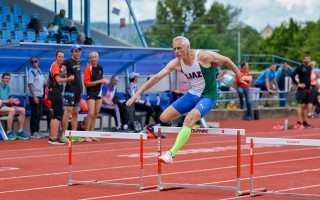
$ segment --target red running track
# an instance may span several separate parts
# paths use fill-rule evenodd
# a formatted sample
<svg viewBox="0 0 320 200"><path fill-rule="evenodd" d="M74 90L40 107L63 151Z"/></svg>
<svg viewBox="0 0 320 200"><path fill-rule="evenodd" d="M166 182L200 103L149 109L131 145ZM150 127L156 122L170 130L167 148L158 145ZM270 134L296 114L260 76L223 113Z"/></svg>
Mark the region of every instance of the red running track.
<svg viewBox="0 0 320 200"><path fill-rule="evenodd" d="M119 199L142 200L157 199L173 200L182 199L186 200L203 199L248 199L251 197L235 197L234 191L199 189L179 189L159 192L155 189L140 191L136 188L94 185L82 185L68 186L68 146L54 146L47 144L47 139L32 139L25 141L0 141L0 200L23 200L30 199L34 200L55 199ZM162 166L162 182L187 183L197 184L202 183L229 186L236 186L236 137L230 136L206 135L193 135L188 142L175 158L174 164ZM287 192L320 194L320 147L255 145L255 187L266 187L270 190ZM99 142L75 143L73 147L73 180L92 180L131 183L139 184L139 141L127 140L105 139ZM255 137L272 137L291 138L320 139L320 124L319 119L313 119L309 121L316 128L297 130L273 130L272 128L278 121L283 123L284 119L265 119L254 121L220 121L220 127L227 128L246 128L246 136ZM144 142L145 157L144 162L144 186L157 185L157 139L150 139ZM249 189L249 144L245 144L245 137L242 137L241 189L245 190ZM175 140L175 134L167 134L167 138L163 140L163 150L170 148ZM260 196L255 199L303 199L300 197L286 197ZM288 123L294 124L295 119L291 118Z"/></svg>

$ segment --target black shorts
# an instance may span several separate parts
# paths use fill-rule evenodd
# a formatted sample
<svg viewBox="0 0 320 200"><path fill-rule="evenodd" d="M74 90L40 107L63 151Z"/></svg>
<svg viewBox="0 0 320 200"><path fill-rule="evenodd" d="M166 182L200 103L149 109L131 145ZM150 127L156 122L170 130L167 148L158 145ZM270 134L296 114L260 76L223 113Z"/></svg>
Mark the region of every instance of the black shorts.
<svg viewBox="0 0 320 200"><path fill-rule="evenodd" d="M220 85L219 90L224 91L229 91L230 89L230 87L228 86L221 86Z"/></svg>
<svg viewBox="0 0 320 200"><path fill-rule="evenodd" d="M69 92L65 92L64 96L65 100L64 104L65 106L80 107L80 101L81 93L75 93Z"/></svg>
<svg viewBox="0 0 320 200"><path fill-rule="evenodd" d="M49 91L49 98L51 101L51 105L53 112L53 119L56 119L60 121L62 120L63 112L64 112L63 109L62 94L60 90L56 88L50 88Z"/></svg>
<svg viewBox="0 0 320 200"><path fill-rule="evenodd" d="M296 94L296 99L299 104L308 104L310 95L310 90L307 90L302 88L298 88L298 90Z"/></svg>
<svg viewBox="0 0 320 200"><path fill-rule="evenodd" d="M100 94L96 95L98 94L87 94L87 100L94 99L92 100L97 100L102 99Z"/></svg>

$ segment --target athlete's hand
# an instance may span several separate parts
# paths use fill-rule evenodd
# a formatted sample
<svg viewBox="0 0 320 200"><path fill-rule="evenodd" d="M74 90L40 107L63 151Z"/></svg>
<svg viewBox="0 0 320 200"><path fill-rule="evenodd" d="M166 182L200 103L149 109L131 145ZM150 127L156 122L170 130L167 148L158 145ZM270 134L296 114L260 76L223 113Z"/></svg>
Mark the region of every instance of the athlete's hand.
<svg viewBox="0 0 320 200"><path fill-rule="evenodd" d="M252 76L243 76L240 78L240 82L247 85L252 81Z"/></svg>
<svg viewBox="0 0 320 200"><path fill-rule="evenodd" d="M126 106L129 106L133 104L134 102L138 102L140 100L140 96L142 95L136 94L130 98L126 103Z"/></svg>
<svg viewBox="0 0 320 200"><path fill-rule="evenodd" d="M100 80L100 84L108 84L109 82L110 81L106 78L104 78Z"/></svg>
<svg viewBox="0 0 320 200"><path fill-rule="evenodd" d="M68 81L73 81L75 79L74 75L72 75L68 77Z"/></svg>

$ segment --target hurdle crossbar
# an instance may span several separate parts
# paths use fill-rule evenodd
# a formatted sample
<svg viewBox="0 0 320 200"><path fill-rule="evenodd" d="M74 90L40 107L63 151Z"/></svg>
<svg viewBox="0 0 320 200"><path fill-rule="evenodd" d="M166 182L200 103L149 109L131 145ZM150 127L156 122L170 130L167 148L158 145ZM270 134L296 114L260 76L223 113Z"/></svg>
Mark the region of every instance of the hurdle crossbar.
<svg viewBox="0 0 320 200"><path fill-rule="evenodd" d="M129 133L107 132L84 131L79 131L67 130L66 132L66 136L69 136L69 149L68 147L69 154L68 159L69 157L68 183L69 186L82 184L95 185L119 186L135 187L137 187L141 190L157 188L157 186L151 186L143 187L143 140L147 139L147 135L145 134ZM87 137L105 138L120 139L129 139L138 140L141 142L139 143L140 149L140 171L139 184L118 183L112 182L92 180L90 181L85 181L73 180L72 177L72 136Z"/></svg>
<svg viewBox="0 0 320 200"><path fill-rule="evenodd" d="M320 194L314 194L290 193L274 191L257 191L254 187L254 144L280 145L301 146L311 146L320 147L320 140L308 139L303 139L281 138L271 138L251 137L247 137L246 139L246 143L250 143L250 169L249 167L250 173L250 196L266 195L281 196L303 197L320 197Z"/></svg>
<svg viewBox="0 0 320 200"><path fill-rule="evenodd" d="M241 136L246 134L244 129L217 128L194 128L190 130L192 134L203 134L226 135L232 135L237 136L237 169L236 186L214 186L206 184L193 184L171 183L167 183L163 182L161 178L162 170L161 163L158 159L158 191L167 190L165 187L178 188L195 188L210 189L231 190L236 191L236 195L239 196L244 194L240 188L241 172L240 168L241 162ZM181 129L181 127L173 127L155 126L154 129L158 134L158 156L162 156L162 132L169 133L178 133Z"/></svg>

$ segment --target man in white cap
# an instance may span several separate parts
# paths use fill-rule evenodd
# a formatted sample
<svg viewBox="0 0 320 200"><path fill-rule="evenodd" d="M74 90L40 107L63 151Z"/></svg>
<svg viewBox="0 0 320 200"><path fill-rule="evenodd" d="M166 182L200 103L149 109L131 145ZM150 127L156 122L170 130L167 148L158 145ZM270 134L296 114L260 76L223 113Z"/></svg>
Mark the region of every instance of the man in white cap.
<svg viewBox="0 0 320 200"><path fill-rule="evenodd" d="M72 56L61 64L61 70L63 76L67 76L74 75L74 80L65 85L64 98L65 99L64 106L64 113L62 121L62 132L64 133L68 126L69 118L71 115L71 126L72 130L77 130L78 118L78 114L80 107L80 102L81 94L83 90L80 65L79 59L81 55L81 47L78 45L74 45L71 49ZM72 137L79 142L84 141L84 138L75 137L77 138Z"/></svg>
<svg viewBox="0 0 320 200"><path fill-rule="evenodd" d="M149 89L167 75L173 71L182 72L188 79L190 86L188 92L181 97L166 109L160 116L161 122L166 123L186 113L188 113L184 119L183 126L178 135L175 143L173 147L163 155L158 158L160 162L168 164L173 162L173 158L179 150L189 139L191 132L191 128L195 122L206 115L216 104L218 96L218 92L216 79L216 75L214 71L214 67L220 65L225 64L239 77L241 82L251 81L252 77L250 76L244 76L237 67L229 58L212 51L191 50L189 40L183 36L178 36L173 39L173 50L177 58L172 59L162 70L147 81L127 102L127 106L139 100L142 93Z"/></svg>

